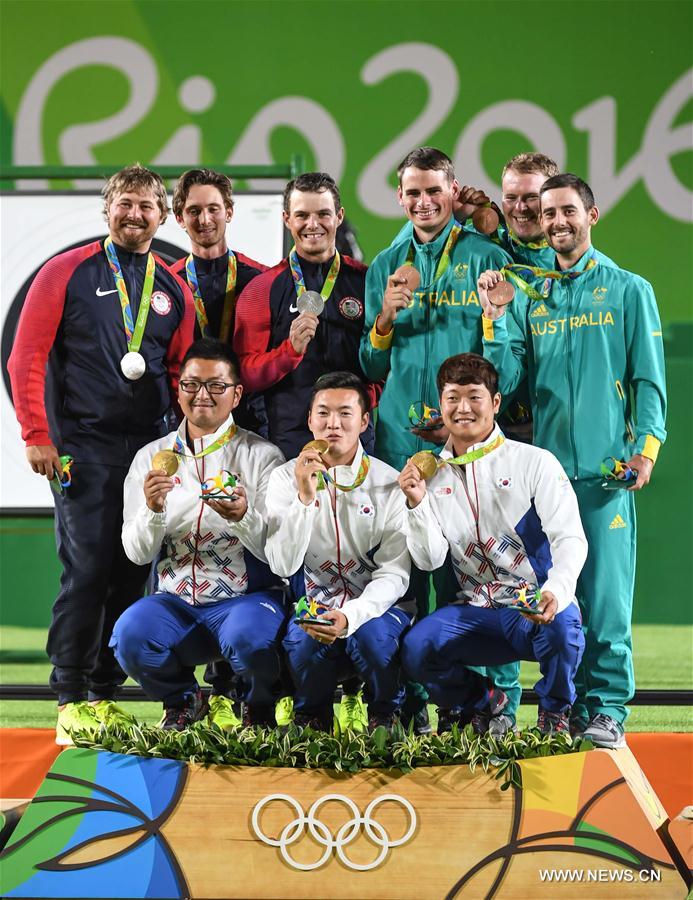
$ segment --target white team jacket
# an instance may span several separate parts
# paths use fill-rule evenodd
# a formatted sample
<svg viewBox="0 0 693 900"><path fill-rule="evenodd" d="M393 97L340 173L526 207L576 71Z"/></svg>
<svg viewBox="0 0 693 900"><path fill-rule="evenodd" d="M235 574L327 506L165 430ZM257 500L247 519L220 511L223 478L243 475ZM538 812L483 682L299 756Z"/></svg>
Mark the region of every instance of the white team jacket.
<svg viewBox="0 0 693 900"><path fill-rule="evenodd" d="M265 496L271 471L284 462L284 457L276 446L241 427L227 445L199 459L188 456L181 458L174 478L175 486L168 495L164 513L152 512L146 505L143 490L144 479L151 467L151 459L159 449L172 449L177 432L186 445L185 420L177 431L147 445L136 454L124 483L124 522L122 530L122 542L128 558L138 564L148 564L162 552L162 557L157 566L160 590L176 594L191 603L210 603L247 592L249 580L244 548L256 559L266 564L264 547L266 534ZM247 491L248 509L239 523L233 523L224 519L200 499L201 483L219 474L222 468L232 472ZM193 442L196 454L212 443L234 422L232 416L213 434Z"/></svg>
<svg viewBox="0 0 693 900"><path fill-rule="evenodd" d="M381 461L370 456L370 469L364 482L352 492L335 491L332 486L318 492L313 504L307 507L300 501L294 473L296 460L291 460L271 474L267 495L268 528L266 548L267 558L273 571L284 578L290 576L303 566L307 596L328 608L339 608L348 620L347 635L351 635L365 622L381 615L402 597L409 584L410 560L403 531L405 499L397 484L397 472ZM360 444L351 466L340 466L328 471L339 484L353 484L364 452Z"/></svg>
<svg viewBox="0 0 693 900"><path fill-rule="evenodd" d="M442 466L427 484L427 494L415 509L407 509L405 524L408 547L415 564L424 570L433 570L443 564L449 547L459 587L457 602L496 607L511 603L518 588L527 587L533 592L539 586L557 597L559 612L575 600L576 581L587 557L587 546L573 489L559 461L547 450L506 439L502 445L481 459L463 466ZM492 442L500 433L497 424L488 439L470 448L472 450ZM448 442L440 455L441 459L453 457L452 442Z"/></svg>

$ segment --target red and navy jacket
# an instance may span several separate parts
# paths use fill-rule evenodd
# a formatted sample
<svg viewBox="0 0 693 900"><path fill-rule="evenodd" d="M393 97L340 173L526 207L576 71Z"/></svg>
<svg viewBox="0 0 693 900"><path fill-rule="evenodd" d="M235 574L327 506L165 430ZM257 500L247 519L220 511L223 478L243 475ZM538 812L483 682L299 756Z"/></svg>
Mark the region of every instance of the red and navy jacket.
<svg viewBox="0 0 693 900"><path fill-rule="evenodd" d="M226 290L228 267L228 251L221 256L213 259L203 259L193 254L195 270L210 329L212 335L219 337ZM267 266L252 259L237 251L233 251L237 262L236 295L237 299L249 282L259 274L268 270ZM171 265L170 270L186 281L186 256ZM195 339L201 336L199 326L196 320L195 327ZM230 334L233 335L233 322Z"/></svg>
<svg viewBox="0 0 693 900"><path fill-rule="evenodd" d="M289 339L290 324L298 316L296 288L287 259L255 278L243 293L237 305L233 346L240 359L242 381L247 391L263 391L268 421L268 438L279 446L287 459L294 458L312 437L307 425L310 393L317 378L326 373L336 371L351 371L367 382L359 363L359 344L364 325L364 306L366 266L347 256L342 256L340 270L332 292L321 315L316 333L303 355L296 353ZM333 259L317 264L299 257L306 289L321 292ZM371 401L375 406L377 394L375 385L370 385Z"/></svg>
<svg viewBox="0 0 693 900"><path fill-rule="evenodd" d="M126 379L119 364L127 350L122 311L114 280L101 240L55 256L40 269L26 297L8 365L16 413L26 445L55 445L59 453L70 453L77 461L128 467L137 449L167 433L166 415L175 401L181 361L192 340L195 314L191 291L157 256L151 305L140 350L146 362L146 372L137 382ZM135 320L146 271L147 254L135 254L115 245Z"/></svg>

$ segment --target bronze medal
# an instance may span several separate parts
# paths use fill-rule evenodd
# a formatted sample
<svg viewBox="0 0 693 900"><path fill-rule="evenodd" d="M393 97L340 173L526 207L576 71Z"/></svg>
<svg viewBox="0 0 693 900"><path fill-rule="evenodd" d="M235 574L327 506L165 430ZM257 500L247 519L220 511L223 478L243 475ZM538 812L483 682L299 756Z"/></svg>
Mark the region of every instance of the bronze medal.
<svg viewBox="0 0 693 900"><path fill-rule="evenodd" d="M424 480L429 480L436 472L438 468L438 462L434 454L429 451L420 451L412 456L411 461L419 471Z"/></svg>
<svg viewBox="0 0 693 900"><path fill-rule="evenodd" d="M400 279L404 278L408 289L413 292L418 288L421 282L421 277L419 271L414 267L410 265L404 264L397 269L393 274L393 277Z"/></svg>
<svg viewBox="0 0 693 900"><path fill-rule="evenodd" d="M476 230L481 233L488 236L494 233L498 227L500 219L497 213L491 206L483 206L476 209L472 215L472 222Z"/></svg>
<svg viewBox="0 0 693 900"><path fill-rule="evenodd" d="M177 455L169 450L160 450L153 456L151 465L153 470L163 470L169 477L174 475L178 468L179 463Z"/></svg>
<svg viewBox="0 0 693 900"><path fill-rule="evenodd" d="M490 301L494 306L501 307L507 305L513 300L515 292L513 285L506 281L500 281L486 292Z"/></svg>

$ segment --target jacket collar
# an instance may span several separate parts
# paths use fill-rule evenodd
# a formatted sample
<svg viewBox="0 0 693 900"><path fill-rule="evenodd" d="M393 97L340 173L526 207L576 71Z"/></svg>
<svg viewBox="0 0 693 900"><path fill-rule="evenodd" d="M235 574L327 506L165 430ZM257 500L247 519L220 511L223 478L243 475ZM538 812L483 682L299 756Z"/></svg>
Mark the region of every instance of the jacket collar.
<svg viewBox="0 0 693 900"><path fill-rule="evenodd" d="M478 443L471 445L466 452L471 452L486 446L494 441L502 433L496 421L494 423L494 428L488 437L484 440ZM449 459L455 456L453 445L453 439L451 435L440 454L440 458L445 459Z"/></svg>
<svg viewBox="0 0 693 900"><path fill-rule="evenodd" d="M210 434L202 436L202 438L195 439L195 451L201 450L213 443L217 439L228 429L235 423L232 412L225 422L214 432ZM177 431L177 434L184 446L188 446L187 437L187 418L184 418Z"/></svg>

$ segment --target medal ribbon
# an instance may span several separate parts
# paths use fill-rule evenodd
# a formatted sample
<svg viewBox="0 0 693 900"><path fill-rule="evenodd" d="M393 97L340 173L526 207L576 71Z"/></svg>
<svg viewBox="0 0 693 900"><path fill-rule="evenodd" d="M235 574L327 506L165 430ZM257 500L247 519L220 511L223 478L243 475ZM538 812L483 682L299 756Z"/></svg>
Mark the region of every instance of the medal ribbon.
<svg viewBox="0 0 693 900"><path fill-rule="evenodd" d="M329 298L334 288L335 283L340 270L341 263L339 251L335 251L335 255L320 293L322 299L326 302ZM291 249L289 256L289 262L298 298L306 291L304 279L295 245Z"/></svg>
<svg viewBox="0 0 693 900"><path fill-rule="evenodd" d="M228 266L225 296L219 335L219 339L224 342L228 342L236 302L237 261L234 253L229 249L228 254ZM193 255L191 253L187 258L185 267L187 280L193 296L196 315L202 337L210 337L208 319L201 294L195 268Z"/></svg>
<svg viewBox="0 0 693 900"><path fill-rule="evenodd" d="M133 324L132 310L127 289L118 257L110 235L104 242L104 247L115 282L121 305L128 351L137 353L140 349L149 312L154 282L155 270L155 260L151 251L148 255L145 275L136 323Z"/></svg>
<svg viewBox="0 0 693 900"><path fill-rule="evenodd" d="M459 223L455 222L451 230L440 257L434 276L434 281L437 281L445 272L449 266L451 253L463 229ZM413 241L410 245L407 257L404 264L409 266L413 265L415 254L415 247Z"/></svg>
<svg viewBox="0 0 693 900"><path fill-rule="evenodd" d="M368 474L370 467L370 463L368 455L364 451L360 465L354 482L350 485L340 485L327 473L318 473L318 490L322 490L326 488L325 481L333 483L336 489L346 492L352 491L359 487L365 480Z"/></svg>
<svg viewBox="0 0 693 900"><path fill-rule="evenodd" d="M499 434L492 442L482 447L453 458L447 459L437 458L437 467L440 468L445 465L464 465L475 461L488 455L503 444L506 441L503 435ZM431 453L432 456L434 451L422 451Z"/></svg>
<svg viewBox="0 0 693 900"><path fill-rule="evenodd" d="M507 280L511 281L531 299L537 301L541 301L547 298L550 292L550 280L556 280L575 279L586 273L598 264L596 256L592 256L581 271L566 271L546 270L539 267L535 267L522 264L513 264L502 267L501 272ZM529 284L524 279L531 276L544 279L544 286L541 293Z"/></svg>
<svg viewBox="0 0 693 900"><path fill-rule="evenodd" d="M548 242L545 238L540 241L531 241L527 242L523 241L508 227L508 237L511 242L519 246L536 250L548 248L550 246Z"/></svg>
<svg viewBox="0 0 693 900"><path fill-rule="evenodd" d="M234 423L218 438L206 448L198 453L188 453L179 435L176 436L172 452L178 456L199 459L227 445L233 438L237 431L237 425Z"/></svg>

